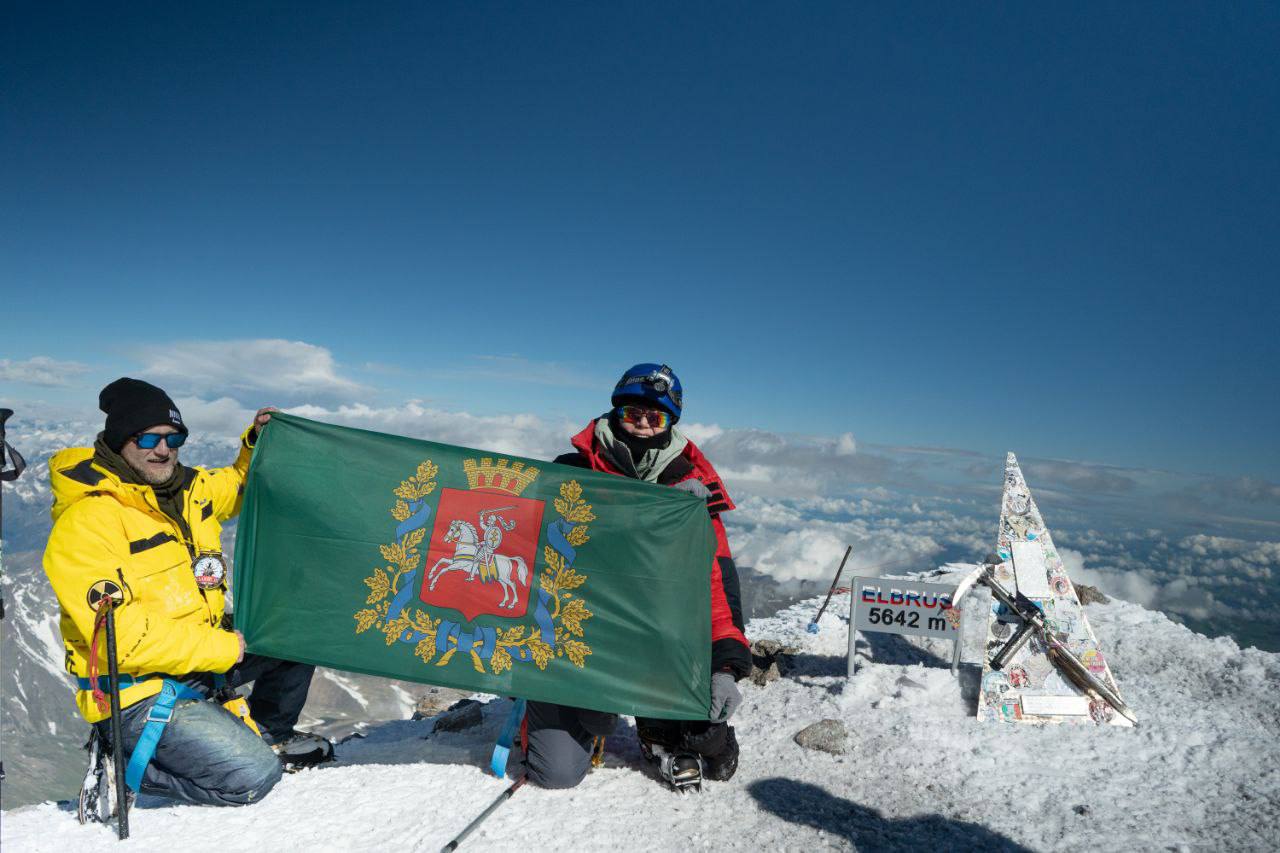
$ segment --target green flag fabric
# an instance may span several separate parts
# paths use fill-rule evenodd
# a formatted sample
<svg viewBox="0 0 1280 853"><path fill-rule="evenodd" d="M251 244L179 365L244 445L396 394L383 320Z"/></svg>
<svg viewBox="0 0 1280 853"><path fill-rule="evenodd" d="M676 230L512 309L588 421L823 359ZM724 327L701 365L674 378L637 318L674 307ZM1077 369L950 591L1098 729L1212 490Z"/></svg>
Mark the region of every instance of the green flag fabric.
<svg viewBox="0 0 1280 853"><path fill-rule="evenodd" d="M706 719L710 700L710 575L716 544L704 502L684 492L583 469L333 425L276 412L255 447L239 523L234 574L235 621L251 652L362 673L634 715L675 719Z"/></svg>

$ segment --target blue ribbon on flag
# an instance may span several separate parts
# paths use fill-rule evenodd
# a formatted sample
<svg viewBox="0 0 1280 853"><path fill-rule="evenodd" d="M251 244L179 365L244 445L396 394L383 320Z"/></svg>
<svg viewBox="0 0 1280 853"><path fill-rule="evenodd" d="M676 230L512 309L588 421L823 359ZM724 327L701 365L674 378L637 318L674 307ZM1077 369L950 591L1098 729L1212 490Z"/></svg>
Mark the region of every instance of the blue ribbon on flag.
<svg viewBox="0 0 1280 853"><path fill-rule="evenodd" d="M571 565L576 555L575 548L567 541L567 535L576 525L563 519L557 519L546 526L546 531L549 544L565 559L566 565Z"/></svg>
<svg viewBox="0 0 1280 853"><path fill-rule="evenodd" d="M436 634L436 650L439 655L447 651L451 639L457 648L469 653L473 651L486 661L493 653L497 639L496 629L489 626L480 626L468 631L463 631L461 623L442 619Z"/></svg>
<svg viewBox="0 0 1280 853"><path fill-rule="evenodd" d="M431 514L431 508L424 500L410 501L408 505L411 512L411 516L397 525L396 532L397 540L402 540L405 535L425 525Z"/></svg>

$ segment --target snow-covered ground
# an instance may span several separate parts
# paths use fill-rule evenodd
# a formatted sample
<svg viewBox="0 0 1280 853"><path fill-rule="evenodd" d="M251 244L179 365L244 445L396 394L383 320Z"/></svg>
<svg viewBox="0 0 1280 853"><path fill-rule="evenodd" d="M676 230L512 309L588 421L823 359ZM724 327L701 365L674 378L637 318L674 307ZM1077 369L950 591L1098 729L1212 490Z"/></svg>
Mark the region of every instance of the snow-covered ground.
<svg viewBox="0 0 1280 853"><path fill-rule="evenodd" d="M794 670L763 688L743 681L744 703L734 720L742 748L740 770L730 783L708 783L701 795L678 796L664 789L641 759L629 719L609 738L606 764L571 792L522 788L464 843L464 850L633 850L857 848L863 850L1276 850L1280 841L1280 654L1241 649L1228 638L1208 639L1138 606L1118 601L1086 609L1126 699L1140 717L1137 729L981 724L974 719L981 617L969 620L965 661L958 681L950 675L947 645L880 634L859 637L860 672L850 684L844 681L848 596L834 598L816 636L804 631L819 602L806 602L748 626L752 640L772 637L799 647ZM484 774L493 741L511 703L495 698L484 707L484 725L458 733L434 733L432 720L387 722L339 746L337 764L287 777L260 805L236 810L175 806L145 801L131 813L131 850L204 851L440 849L510 783ZM3 813L4 850L77 850L114 843L114 827L79 826L70 807L49 803ZM805 750L791 740L799 729L822 718L841 719L849 730L849 751L843 756Z"/></svg>

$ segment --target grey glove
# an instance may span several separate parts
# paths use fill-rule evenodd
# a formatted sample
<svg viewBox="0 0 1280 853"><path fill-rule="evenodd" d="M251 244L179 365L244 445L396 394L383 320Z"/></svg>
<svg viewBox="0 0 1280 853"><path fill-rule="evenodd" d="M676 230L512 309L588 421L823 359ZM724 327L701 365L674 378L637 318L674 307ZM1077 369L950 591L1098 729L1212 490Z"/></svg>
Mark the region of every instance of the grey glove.
<svg viewBox="0 0 1280 853"><path fill-rule="evenodd" d="M742 696L731 673L725 672L717 672L712 675L711 684L711 702L709 719L714 722L725 722L730 718L742 703Z"/></svg>
<svg viewBox="0 0 1280 853"><path fill-rule="evenodd" d="M705 501L710 497L711 492L701 481L696 478L690 478L674 484L673 488L688 492L696 497Z"/></svg>

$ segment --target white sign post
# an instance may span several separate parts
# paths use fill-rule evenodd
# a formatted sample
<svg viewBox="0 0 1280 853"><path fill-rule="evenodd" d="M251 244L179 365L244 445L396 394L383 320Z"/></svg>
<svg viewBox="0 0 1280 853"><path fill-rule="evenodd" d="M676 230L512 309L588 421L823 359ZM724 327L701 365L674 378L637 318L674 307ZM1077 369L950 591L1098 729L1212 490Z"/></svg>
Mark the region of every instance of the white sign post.
<svg viewBox="0 0 1280 853"><path fill-rule="evenodd" d="M851 679L856 669L854 652L856 631L923 636L954 641L954 648L951 670L954 677L958 674L961 651L962 615L959 609L950 606L957 586L893 579L854 577L850 601L847 674Z"/></svg>

